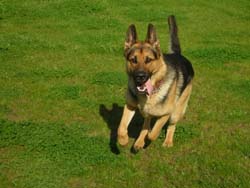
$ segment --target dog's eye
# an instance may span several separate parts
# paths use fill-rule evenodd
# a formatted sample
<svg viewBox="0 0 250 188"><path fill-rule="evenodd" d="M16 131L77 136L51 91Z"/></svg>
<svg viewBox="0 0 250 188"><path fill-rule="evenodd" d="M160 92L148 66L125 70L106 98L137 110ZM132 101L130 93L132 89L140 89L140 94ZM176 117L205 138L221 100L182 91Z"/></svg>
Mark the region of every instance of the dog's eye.
<svg viewBox="0 0 250 188"><path fill-rule="evenodd" d="M131 62L135 64L137 64L137 57L136 56L132 58L131 57L130 62Z"/></svg>
<svg viewBox="0 0 250 188"><path fill-rule="evenodd" d="M148 57L146 57L145 62L146 64L152 62L150 61L154 60Z"/></svg>

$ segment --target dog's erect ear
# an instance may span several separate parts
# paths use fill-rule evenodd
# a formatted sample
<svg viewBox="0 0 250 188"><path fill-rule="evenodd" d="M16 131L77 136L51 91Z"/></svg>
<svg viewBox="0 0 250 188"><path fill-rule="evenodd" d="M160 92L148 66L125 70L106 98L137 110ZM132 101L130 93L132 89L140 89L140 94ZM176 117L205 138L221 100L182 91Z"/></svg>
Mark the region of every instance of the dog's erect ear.
<svg viewBox="0 0 250 188"><path fill-rule="evenodd" d="M137 39L137 35L136 28L134 24L131 24L128 29L127 32L125 42L125 47L124 45L125 54L127 50L132 47L132 45L136 43Z"/></svg>
<svg viewBox="0 0 250 188"><path fill-rule="evenodd" d="M148 28L146 39L145 41L152 45L154 49L155 48L158 52L159 54L160 52L160 47L159 40L157 39L155 27L151 24L150 25L149 23Z"/></svg>

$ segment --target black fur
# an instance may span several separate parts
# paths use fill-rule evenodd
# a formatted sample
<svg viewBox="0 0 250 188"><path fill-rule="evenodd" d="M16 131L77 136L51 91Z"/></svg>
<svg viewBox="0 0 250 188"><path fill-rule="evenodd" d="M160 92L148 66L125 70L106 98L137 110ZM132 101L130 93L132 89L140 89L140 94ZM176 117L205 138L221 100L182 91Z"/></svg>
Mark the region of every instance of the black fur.
<svg viewBox="0 0 250 188"><path fill-rule="evenodd" d="M170 37L170 47L171 53L181 54L180 42L179 41L178 34L178 30L175 18L176 17L172 15L168 17L168 21Z"/></svg>
<svg viewBox="0 0 250 188"><path fill-rule="evenodd" d="M183 76L183 85L181 89L181 94L182 92L190 82L194 76L194 71L192 65L189 60L180 54L173 53L175 54L164 54L164 61L166 62L167 66L169 66L173 67L177 74L181 72Z"/></svg>

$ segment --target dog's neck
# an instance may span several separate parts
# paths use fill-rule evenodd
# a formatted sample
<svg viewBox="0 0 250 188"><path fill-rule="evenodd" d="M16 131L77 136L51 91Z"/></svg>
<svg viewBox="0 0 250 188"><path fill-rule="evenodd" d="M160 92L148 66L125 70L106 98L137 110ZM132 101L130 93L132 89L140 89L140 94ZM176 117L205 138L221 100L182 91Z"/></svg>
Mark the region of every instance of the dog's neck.
<svg viewBox="0 0 250 188"><path fill-rule="evenodd" d="M158 92L163 84L164 82L164 78L160 80L155 83L154 88L151 95L152 95Z"/></svg>
<svg viewBox="0 0 250 188"><path fill-rule="evenodd" d="M158 86L162 79L163 80L165 78L167 70L167 66L162 57L164 56L162 54L161 56L157 63L159 63L159 66L158 67L151 77L152 85L156 87Z"/></svg>
<svg viewBox="0 0 250 188"><path fill-rule="evenodd" d="M167 70L167 66L162 58L160 58L158 63L160 64L160 65L157 71L152 75L151 79L153 87L154 88L151 95L152 95L158 92L163 84L164 84L164 82L166 75Z"/></svg>

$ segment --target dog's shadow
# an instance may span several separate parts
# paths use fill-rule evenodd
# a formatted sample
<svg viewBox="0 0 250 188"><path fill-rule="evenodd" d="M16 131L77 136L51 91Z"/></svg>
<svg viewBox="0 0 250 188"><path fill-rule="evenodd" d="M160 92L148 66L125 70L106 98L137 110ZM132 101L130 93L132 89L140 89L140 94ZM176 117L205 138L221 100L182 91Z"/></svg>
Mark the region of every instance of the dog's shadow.
<svg viewBox="0 0 250 188"><path fill-rule="evenodd" d="M115 102L110 110L105 105L101 104L99 107L99 113L107 124L107 125L110 130L110 141L109 143L110 149L113 153L118 154L120 153L119 149L117 145L117 132L118 128L122 115L123 111L123 107L118 106ZM128 130L128 134L130 138L132 138L136 139L139 135L143 122L143 118L142 117L138 111L136 111L136 113L133 118L129 125Z"/></svg>

